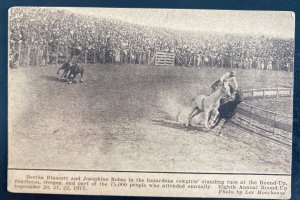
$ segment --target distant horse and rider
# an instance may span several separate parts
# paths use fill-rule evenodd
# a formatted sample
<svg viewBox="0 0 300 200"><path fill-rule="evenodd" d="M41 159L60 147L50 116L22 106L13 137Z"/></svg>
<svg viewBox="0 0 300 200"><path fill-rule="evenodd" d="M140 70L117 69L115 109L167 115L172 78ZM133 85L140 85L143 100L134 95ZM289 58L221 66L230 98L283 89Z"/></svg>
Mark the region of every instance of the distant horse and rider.
<svg viewBox="0 0 300 200"><path fill-rule="evenodd" d="M70 85L79 73L81 75L80 82L83 82L84 66L79 62L78 58L74 56L75 57L72 57L66 62L58 69L57 74L59 75L60 70L64 70L63 74L59 77L62 78L66 78L67 81Z"/></svg>
<svg viewBox="0 0 300 200"><path fill-rule="evenodd" d="M79 57L82 55L82 48L77 41L73 45L71 55L67 62L66 62L58 69L57 74L59 75L60 70L64 70L63 74L59 77L61 78L65 78L70 85L74 80L79 73L81 75L80 82L83 82L84 67L80 61Z"/></svg>
<svg viewBox="0 0 300 200"><path fill-rule="evenodd" d="M61 74L60 78L67 78L69 74L70 70L72 66L72 60L74 59L70 58L67 62L63 63L62 67L59 68L57 72L57 75L59 75L60 70L64 70L62 76Z"/></svg>

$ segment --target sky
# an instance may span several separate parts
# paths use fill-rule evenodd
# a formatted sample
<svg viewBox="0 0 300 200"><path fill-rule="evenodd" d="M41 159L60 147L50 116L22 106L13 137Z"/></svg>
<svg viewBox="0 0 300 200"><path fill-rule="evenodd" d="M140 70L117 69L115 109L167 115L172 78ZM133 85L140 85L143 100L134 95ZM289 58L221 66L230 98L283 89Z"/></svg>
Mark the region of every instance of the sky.
<svg viewBox="0 0 300 200"><path fill-rule="evenodd" d="M183 30L207 32L232 33L263 35L284 38L294 38L295 26L295 16L293 12L285 11L244 11L222 10L213 10L169 9L147 9L125 8L63 8L75 13L86 15L90 15L101 18L111 18L142 25L162 27Z"/></svg>

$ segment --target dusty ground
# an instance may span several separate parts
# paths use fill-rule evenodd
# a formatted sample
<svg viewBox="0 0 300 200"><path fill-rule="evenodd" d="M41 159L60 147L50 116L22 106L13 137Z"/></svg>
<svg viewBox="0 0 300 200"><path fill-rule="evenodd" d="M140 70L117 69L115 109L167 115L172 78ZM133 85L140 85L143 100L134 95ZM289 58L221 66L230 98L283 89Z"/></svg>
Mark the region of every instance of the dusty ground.
<svg viewBox="0 0 300 200"><path fill-rule="evenodd" d="M208 69L173 67L143 66L88 66L84 83L69 84L57 80L56 73L57 67L35 68L22 68L9 71L9 121L10 125L9 142L9 167L29 168L82 169L117 170L179 171L194 172L231 172L264 173L290 173L291 156L291 149L242 130L230 125L226 126L222 138L213 132L203 132L196 129L187 129L173 122L175 115L188 104L189 100L198 92L205 94L210 91L210 84L226 70L222 69ZM292 86L292 74L281 72L274 72L238 70L238 82L243 89L284 86Z"/></svg>

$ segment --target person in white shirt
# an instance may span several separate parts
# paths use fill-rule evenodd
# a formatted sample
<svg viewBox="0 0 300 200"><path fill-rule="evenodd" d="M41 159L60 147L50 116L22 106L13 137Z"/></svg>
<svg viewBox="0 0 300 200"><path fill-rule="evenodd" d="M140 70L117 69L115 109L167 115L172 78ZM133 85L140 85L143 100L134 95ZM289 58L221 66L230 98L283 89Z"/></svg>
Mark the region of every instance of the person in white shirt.
<svg viewBox="0 0 300 200"><path fill-rule="evenodd" d="M236 80L236 72L237 71L233 70L232 71L224 73L219 79L212 84L211 89L212 87L212 92L219 88L224 82L228 82L231 90L232 95L235 94L238 89L238 84Z"/></svg>

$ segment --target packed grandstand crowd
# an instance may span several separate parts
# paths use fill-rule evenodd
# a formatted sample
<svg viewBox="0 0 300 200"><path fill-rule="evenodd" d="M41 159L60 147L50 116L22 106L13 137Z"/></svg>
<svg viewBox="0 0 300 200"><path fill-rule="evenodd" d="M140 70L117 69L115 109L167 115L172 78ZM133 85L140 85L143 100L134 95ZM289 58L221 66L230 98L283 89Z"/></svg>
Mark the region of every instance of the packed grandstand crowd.
<svg viewBox="0 0 300 200"><path fill-rule="evenodd" d="M39 49L39 59L44 61L38 61L39 64L57 64L71 55L74 49L81 49L83 62L97 62L105 64L117 62L121 64L126 63L144 64L149 63L157 51L175 53L175 64L184 66L227 67L233 67L254 68L274 70L285 70L293 66L294 44L294 40L255 35L248 35L209 33L186 31L139 25L117 20L100 18L84 15L75 14L70 11L57 9L37 8L26 8L15 8L10 10L9 31L9 44L10 60L13 67L19 59L19 65L21 58L28 56L33 55L34 49Z"/></svg>

